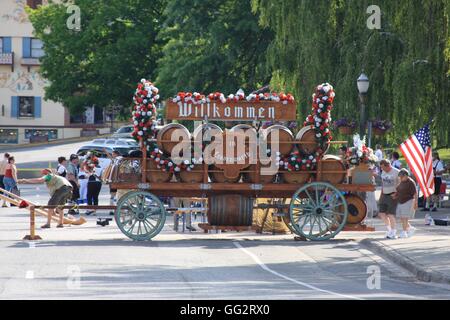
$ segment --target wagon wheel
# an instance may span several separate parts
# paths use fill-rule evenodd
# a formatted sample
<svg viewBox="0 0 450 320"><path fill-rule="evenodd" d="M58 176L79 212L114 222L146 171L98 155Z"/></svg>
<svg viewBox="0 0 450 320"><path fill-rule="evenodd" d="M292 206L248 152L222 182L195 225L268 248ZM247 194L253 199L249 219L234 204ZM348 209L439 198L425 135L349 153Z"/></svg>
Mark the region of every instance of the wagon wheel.
<svg viewBox="0 0 450 320"><path fill-rule="evenodd" d="M142 191L135 191L125 195L119 200L115 214L115 221L121 231L132 240L141 241L149 240L156 236L162 229L164 225L166 217L166 213L163 205L159 199L154 195L148 192Z"/></svg>
<svg viewBox="0 0 450 320"><path fill-rule="evenodd" d="M297 191L292 198L289 211L291 226L296 234L310 240L318 241L319 240L328 240L335 237L344 227L347 221L348 212L347 203L342 193L331 184L320 182L314 182L304 186Z"/></svg>

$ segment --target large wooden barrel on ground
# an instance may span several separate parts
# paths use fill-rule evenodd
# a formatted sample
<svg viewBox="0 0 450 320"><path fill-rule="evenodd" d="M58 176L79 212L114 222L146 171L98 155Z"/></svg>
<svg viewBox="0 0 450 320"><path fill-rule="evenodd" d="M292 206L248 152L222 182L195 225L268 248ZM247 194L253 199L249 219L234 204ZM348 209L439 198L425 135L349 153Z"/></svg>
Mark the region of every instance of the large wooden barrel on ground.
<svg viewBox="0 0 450 320"><path fill-rule="evenodd" d="M257 165L253 164L248 168L243 171L249 171L244 173L243 174L243 181L246 183L256 183L255 174L256 169L257 171ZM258 174L260 179L259 183L263 184L267 184L272 183L274 182L276 178L277 172L273 174L267 175L260 172L256 174ZM261 171L263 167L270 168L270 166L261 166Z"/></svg>
<svg viewBox="0 0 450 320"><path fill-rule="evenodd" d="M195 165L193 169L190 171L186 170L182 170L178 175L179 178L181 182L190 183L202 183L203 181L203 165Z"/></svg>
<svg viewBox="0 0 450 320"><path fill-rule="evenodd" d="M364 200L359 196L355 194L346 194L345 198L347 202L348 211L347 224L352 225L358 224L362 222L363 222L367 215L367 206Z"/></svg>
<svg viewBox="0 0 450 320"><path fill-rule="evenodd" d="M262 130L263 137L267 144L260 147L265 147L271 149L272 139L275 143L279 143L278 146L279 151L282 156L288 156L293 149L294 145L287 142L293 142L294 138L292 133L287 127L280 125L274 125L270 127ZM273 137L275 132L278 132L278 139L271 138Z"/></svg>
<svg viewBox="0 0 450 320"><path fill-rule="evenodd" d="M284 182L291 184L297 184L301 185L309 182L309 181L311 177L311 173L303 171L282 171L282 175Z"/></svg>
<svg viewBox="0 0 450 320"><path fill-rule="evenodd" d="M311 154L315 153L320 146L316 141L316 133L313 127L311 126L307 126L303 128L297 133L296 137L296 141L304 143L298 144L298 149L305 154ZM330 144L327 145L323 147L325 147L324 154L329 151L330 145Z"/></svg>
<svg viewBox="0 0 450 320"><path fill-rule="evenodd" d="M343 162L338 156L330 155L325 155L322 159L321 163L322 169L322 173L320 181L329 183L334 184L342 184L346 179L347 175L347 171Z"/></svg>
<svg viewBox="0 0 450 320"><path fill-rule="evenodd" d="M158 168L157 169L157 164L155 163L153 159L151 159L147 161L147 170L152 170L147 172L146 177L147 177L147 181L151 183L163 183L168 182L172 179L173 175L173 173L163 171L162 169Z"/></svg>
<svg viewBox="0 0 450 320"><path fill-rule="evenodd" d="M243 195L221 195L217 196L211 196L208 200L208 221L210 225L215 226L251 226L253 219L253 213L254 199L242 196Z"/></svg>
<svg viewBox="0 0 450 320"><path fill-rule="evenodd" d="M209 174L211 181L217 183L236 183L240 181L241 175L239 171L235 176L230 177L226 177L224 171L221 169L213 165L213 166L210 167ZM217 172L212 172L215 171Z"/></svg>
<svg viewBox="0 0 450 320"><path fill-rule="evenodd" d="M174 123L163 126L158 132L157 137L157 144L159 149L162 150L165 155L170 156L174 147L178 145L182 141L188 144L192 143L191 142L191 137L190 133L187 128L180 124ZM176 130L179 130L179 139L172 139L172 136Z"/></svg>

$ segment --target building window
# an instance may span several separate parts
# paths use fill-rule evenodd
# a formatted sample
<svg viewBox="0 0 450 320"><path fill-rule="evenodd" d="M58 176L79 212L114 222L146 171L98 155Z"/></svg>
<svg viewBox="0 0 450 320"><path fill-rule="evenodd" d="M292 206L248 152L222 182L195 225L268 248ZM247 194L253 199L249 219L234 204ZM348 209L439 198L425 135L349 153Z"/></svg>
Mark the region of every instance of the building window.
<svg viewBox="0 0 450 320"><path fill-rule="evenodd" d="M51 130L45 129L41 130L37 129L26 129L25 132L25 139L31 139L31 137L44 137L48 136L48 140L57 140L58 136L58 130L56 129L49 129Z"/></svg>
<svg viewBox="0 0 450 320"><path fill-rule="evenodd" d="M42 5L42 0L27 0L27 5L32 8L35 9L40 5Z"/></svg>
<svg viewBox="0 0 450 320"><path fill-rule="evenodd" d="M32 118L36 115L35 114L34 97L19 97L19 117L22 118Z"/></svg>
<svg viewBox="0 0 450 320"><path fill-rule="evenodd" d="M18 144L18 130L16 129L0 129L0 143L3 144Z"/></svg>
<svg viewBox="0 0 450 320"><path fill-rule="evenodd" d="M32 38L31 41L31 57L34 58L40 58L44 56L43 44L41 40L40 39Z"/></svg>

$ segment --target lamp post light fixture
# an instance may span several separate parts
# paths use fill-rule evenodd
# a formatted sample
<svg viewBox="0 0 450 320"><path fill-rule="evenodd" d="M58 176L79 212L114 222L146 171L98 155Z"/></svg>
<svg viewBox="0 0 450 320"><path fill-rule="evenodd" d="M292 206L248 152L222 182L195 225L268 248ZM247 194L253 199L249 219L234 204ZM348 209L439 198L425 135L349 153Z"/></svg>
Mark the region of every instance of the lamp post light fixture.
<svg viewBox="0 0 450 320"><path fill-rule="evenodd" d="M363 73L362 73L357 80L357 87L359 92L359 96L361 105L360 114L360 135L361 139L365 136L366 114L367 93L368 93L370 85L369 78ZM371 131L370 125L369 128L369 148L371 143L370 139Z"/></svg>

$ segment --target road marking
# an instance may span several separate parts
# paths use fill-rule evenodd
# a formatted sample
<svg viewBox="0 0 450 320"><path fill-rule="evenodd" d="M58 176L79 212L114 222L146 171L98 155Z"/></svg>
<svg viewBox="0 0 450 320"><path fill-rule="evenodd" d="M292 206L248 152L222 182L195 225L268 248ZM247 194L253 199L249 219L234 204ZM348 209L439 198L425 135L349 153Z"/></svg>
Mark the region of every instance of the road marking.
<svg viewBox="0 0 450 320"><path fill-rule="evenodd" d="M28 279L34 279L34 271L30 270L26 272L26 274L25 278Z"/></svg>
<svg viewBox="0 0 450 320"><path fill-rule="evenodd" d="M36 243L34 242L28 242L29 246L29 248L34 249L36 248Z"/></svg>
<svg viewBox="0 0 450 320"><path fill-rule="evenodd" d="M246 249L238 242L232 242L236 247L241 250L249 256L263 269L279 277L294 283L308 288L313 290L348 299L359 300L363 300L365 299L354 296L342 294L335 292L319 288L315 286L294 279L286 276L275 271L266 266L258 257Z"/></svg>

